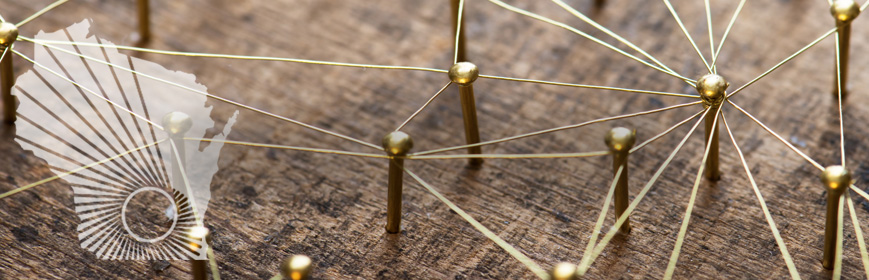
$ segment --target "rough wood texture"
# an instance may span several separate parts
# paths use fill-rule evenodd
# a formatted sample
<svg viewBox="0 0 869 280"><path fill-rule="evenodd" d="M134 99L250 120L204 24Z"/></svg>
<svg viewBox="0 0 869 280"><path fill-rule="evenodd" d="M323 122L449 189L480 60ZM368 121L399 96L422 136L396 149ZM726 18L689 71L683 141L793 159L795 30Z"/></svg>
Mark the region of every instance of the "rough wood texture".
<svg viewBox="0 0 869 280"><path fill-rule="evenodd" d="M293 254L307 254L315 261L315 278L509 279L534 277L532 273L407 177L401 235L385 234L386 161L226 145L220 160L221 170L214 179L207 219L223 279L269 278L277 273L280 259ZM303 58L347 62L448 68L452 59L452 36L448 1L211 1L153 1L153 37L149 47L158 49ZM479 171L465 168L465 160L408 161L409 167L486 226L547 269L559 261L579 262L611 180L610 158L487 161ZM448 80L445 74L134 54L176 70L195 74L211 93L375 143L417 109ZM468 1L465 11L469 58L486 74L694 94L688 85L628 59L565 30L513 14L486 1ZM187 262L105 261L79 247L71 188L57 181L0 201L0 279L39 278L88 279L123 278L189 278ZM727 134L721 136L722 181L702 182L675 278L789 278L788 272ZM832 274L821 267L825 195L817 170L731 107L724 110L802 277L823 280ZM837 114L830 91L834 43L831 37L732 99L823 165L840 163ZM479 79L475 85L482 138L486 140L680 103L683 99ZM697 131L632 216L633 232L616 238L589 270L590 278L662 278L668 262L702 154L702 131ZM749 1L724 46L717 66L735 90L834 26L825 1ZM706 71L662 2L612 0L599 12L590 1L576 0L567 2L632 41L687 77L697 78ZM603 134L614 125L636 127L641 142L702 109L698 106L654 115L632 118L483 148L486 153L582 152L604 150ZM852 41L852 93L845 106L847 160L862 189L867 178L868 95L865 74L869 34L863 17L856 19ZM134 26L135 5L130 1L85 0L69 3L21 28L22 35L32 36L40 30L54 31L89 17L101 37L127 46ZM245 141L374 152L366 148L243 110L229 139ZM457 91L452 87L404 130L416 139L416 151L463 144L461 113ZM14 143L14 127L4 125L0 141L2 192L52 175L46 164ZM688 130L686 126L631 156L631 193L632 199ZM704 55L710 57L703 1L673 1L676 8ZM864 275L851 221L846 215L843 274L850 280ZM516 5L570 24L601 38L606 37L547 1L526 1ZM0 8L6 20L17 22L50 2L45 0L5 1ZM712 1L716 45L739 1ZM860 221L869 223L869 203L854 195ZM30 69L25 60L15 58L16 73ZM214 102L218 112L230 112L234 108ZM31 45L23 41L16 46L30 54ZM610 213L605 228L614 222Z"/></svg>

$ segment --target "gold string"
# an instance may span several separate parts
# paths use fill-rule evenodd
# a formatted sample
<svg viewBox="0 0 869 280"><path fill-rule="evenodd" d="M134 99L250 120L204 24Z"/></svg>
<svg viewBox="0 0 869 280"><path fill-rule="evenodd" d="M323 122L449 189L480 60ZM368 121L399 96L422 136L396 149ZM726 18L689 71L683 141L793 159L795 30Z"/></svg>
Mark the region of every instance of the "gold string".
<svg viewBox="0 0 869 280"><path fill-rule="evenodd" d="M195 200L194 193L190 185L185 169L186 169L184 165L181 160L182 157L179 152L176 146L174 141L169 141L171 146L172 152L175 156L175 163L179 166L178 170L183 180L184 186L187 191L188 196L187 199L193 213L197 226L204 227L204 224L202 220L205 217L200 217L196 214L199 214Z"/></svg>
<svg viewBox="0 0 869 280"><path fill-rule="evenodd" d="M47 183L79 172L105 163L122 157L134 152L156 145L166 140L164 139L159 141L149 144L133 149L124 152L108 158L83 166L60 174L35 182L15 189L2 194L0 194L0 199L8 197L22 191Z"/></svg>
<svg viewBox="0 0 869 280"><path fill-rule="evenodd" d="M768 207L755 181L742 151L736 141L733 133L729 126L729 125L723 113L721 117L730 138L734 146L754 192L760 204L762 210L784 260L792 279L800 279L799 274L783 240L768 209Z"/></svg>
<svg viewBox="0 0 869 280"><path fill-rule="evenodd" d="M541 279L549 279L548 273L532 260L514 247L502 239L496 234L487 228L472 217L441 194L430 185L424 181L414 173L402 166L400 167L417 181L421 185L445 204L484 235L495 243L521 263L525 265L534 274Z"/></svg>
<svg viewBox="0 0 869 280"><path fill-rule="evenodd" d="M616 172L610 187L606 196L598 218L592 230L592 234L587 244L580 263L585 263L591 255L593 249L601 230L608 211L611 200L618 182L621 177L625 165L620 165Z"/></svg>
<svg viewBox="0 0 869 280"><path fill-rule="evenodd" d="M455 36L454 63L455 64L459 62L458 60L460 43L460 38L461 34L460 33L462 29L463 16L464 0L459 0L459 5L458 9L456 29Z"/></svg>
<svg viewBox="0 0 869 280"><path fill-rule="evenodd" d="M772 135L777 139L810 163L820 170L822 171L826 169L817 162L809 157L804 153L785 140L778 134L765 125L752 115L728 99L727 102L744 114L757 124L761 126L765 130Z"/></svg>
<svg viewBox="0 0 869 280"><path fill-rule="evenodd" d="M272 57L219 54L172 51L152 49L128 46L80 42L60 41L36 39L19 36L18 38L24 40L40 44L57 45L72 45L94 47L103 47L166 55L194 57L219 58L230 59L270 61L289 62L333 66L350 67L380 69L399 70L421 71L441 73L446 73L449 71L440 69L423 67L382 65L335 62L303 59Z"/></svg>
<svg viewBox="0 0 869 280"><path fill-rule="evenodd" d="M407 119L395 129L395 131L399 131L413 119L421 112L447 88L453 83L450 81L444 86L435 94L429 99L416 111Z"/></svg>
<svg viewBox="0 0 869 280"><path fill-rule="evenodd" d="M837 217L838 222L836 232L836 251L832 278L835 280L841 279L842 262L843 250L843 219L843 209L845 202L845 195L840 195L839 199Z"/></svg>
<svg viewBox="0 0 869 280"><path fill-rule="evenodd" d="M636 146L628 152L633 153L641 149L647 145L668 134L677 128L695 118L701 114L703 114L704 110L701 111L690 117L670 127L670 128L659 134Z"/></svg>
<svg viewBox="0 0 869 280"><path fill-rule="evenodd" d="M688 32L677 13L671 4L669 0L663 0L665 4L671 13L684 34L691 44L698 55L701 59L708 70L710 74L714 72L713 71L700 50Z"/></svg>
<svg viewBox="0 0 869 280"><path fill-rule="evenodd" d="M846 167L845 141L844 130L844 122L842 104L842 98L843 100L842 91L843 89L841 73L841 61L840 52L839 35L837 31L835 38L836 44L835 52L836 58L836 65L835 69L836 73L838 110L840 133L841 161L842 168Z"/></svg>
<svg viewBox="0 0 869 280"><path fill-rule="evenodd" d="M709 0L705 0L705 6L707 22L709 36L710 42L711 58L712 56L714 60L715 52L715 47L713 35L713 30L712 26L711 13L710 1ZM717 70L713 59L713 63L711 64L711 68L713 73L717 74Z"/></svg>
<svg viewBox="0 0 869 280"><path fill-rule="evenodd" d="M592 124L613 120L626 118L655 113L698 104L703 101L698 101L657 109L635 113L604 118L589 121L578 124L571 125L548 129L509 137L472 144L450 147L415 153L410 155L415 156L438 153L472 147L482 146L500 143L528 137L534 136L570 129L576 128Z"/></svg>
<svg viewBox="0 0 869 280"><path fill-rule="evenodd" d="M211 244L207 244L207 255L209 259L209 264L211 269L212 275L212 279L215 280L220 280L219 269L216 259L216 257L213 251Z"/></svg>
<svg viewBox="0 0 869 280"><path fill-rule="evenodd" d="M838 27L830 30L820 37L810 43L793 54L777 64L759 76L727 95L728 100L732 96L746 88L754 83L777 69L797 56L801 54L838 30Z"/></svg>
<svg viewBox="0 0 869 280"><path fill-rule="evenodd" d="M726 29L722 39L719 43L717 50L714 52L714 56L712 60L713 70L718 70L715 67L716 63L722 47L724 43L728 37L729 33L741 11L743 7L747 0L741 0L728 25Z"/></svg>
<svg viewBox="0 0 869 280"><path fill-rule="evenodd" d="M479 77L484 78L531 83L562 86L608 90L617 91L658 95L693 98L698 99L700 95L694 95L675 93L654 91L622 88L605 86L588 85L569 83L545 81L541 80L528 79L514 78L490 75L479 75ZM688 82L692 84L696 81L690 80Z"/></svg>
<svg viewBox="0 0 869 280"><path fill-rule="evenodd" d="M653 61L662 68L675 74L675 71L668 67L660 61L654 57L649 54L645 51L621 36L615 33L594 21L572 7L560 0L553 0L555 3L578 18L610 36L646 57ZM692 81L685 81L693 86Z"/></svg>
<svg viewBox="0 0 869 280"><path fill-rule="evenodd" d="M24 59L43 69L72 84L79 88L84 90L93 95L130 114L135 117L140 119L161 130L164 130L162 126L157 124L146 118L136 113L131 111L125 107L109 99L98 94L91 90L68 78L33 60L17 51L13 49L12 52L18 55Z"/></svg>
<svg viewBox="0 0 869 280"><path fill-rule="evenodd" d="M70 0L59 0L49 5L20 22L16 24L16 27L20 27L29 22L48 12L61 5L69 1Z"/></svg>
<svg viewBox="0 0 869 280"><path fill-rule="evenodd" d="M698 190L702 177L711 149L712 141L716 141L717 137L707 137L709 138L706 142L705 151L700 165L697 172L689 200L680 228L667 268L665 272L664 279L672 279L673 274L686 236L689 223L693 210ZM718 106L714 116L712 127L717 129L717 125L723 106Z"/></svg>
<svg viewBox="0 0 869 280"><path fill-rule="evenodd" d="M238 141L225 140L201 138L184 138L184 140L190 140L208 142L216 142L237 145L256 147L280 149L303 151L308 152L354 156L376 158L390 158L384 154L379 154L363 153L343 151L337 150L323 149L292 146L269 144L257 143Z"/></svg>
<svg viewBox="0 0 869 280"><path fill-rule="evenodd" d="M858 219L856 213L852 200L850 196L850 192L845 191L846 201L847 201L852 222L855 230L855 234L860 252L864 270L869 279L869 254L867 254L866 244L863 237L863 233Z"/></svg>
<svg viewBox="0 0 869 280"><path fill-rule="evenodd" d="M538 159L561 158L576 158L602 156L609 155L610 151L595 151L597 152L573 153L562 153L540 154L471 154L449 155L408 155L406 159L457 159L479 158L488 159Z"/></svg>
<svg viewBox="0 0 869 280"><path fill-rule="evenodd" d="M590 266L601 253L608 243L615 235L639 203L649 191L654 183L658 180L663 172L670 164L678 151L680 151L689 138L710 111L711 107L706 109L700 118L666 159L628 207L606 234L596 246L590 257L585 263L581 263L578 267L578 275L584 275Z"/></svg>
<svg viewBox="0 0 869 280"><path fill-rule="evenodd" d="M490 2L510 11L536 19L540 21L566 29L581 36L582 36L618 53L628 57L656 70L683 80L691 80L674 72L673 72L662 69L624 51L579 30L565 24L537 14L515 7L498 0L489 0Z"/></svg>
<svg viewBox="0 0 869 280"><path fill-rule="evenodd" d="M73 52L64 49L49 45L43 44L35 40L24 38L25 41L28 41L79 57L132 73L157 81L183 89L226 103L243 108L284 121L288 122L313 130L336 137L363 145L373 149L382 150L382 147L351 137L345 135L330 131L311 125L286 117L282 116L259 109L234 101L205 92L201 91L176 83L165 80L115 64Z"/></svg>

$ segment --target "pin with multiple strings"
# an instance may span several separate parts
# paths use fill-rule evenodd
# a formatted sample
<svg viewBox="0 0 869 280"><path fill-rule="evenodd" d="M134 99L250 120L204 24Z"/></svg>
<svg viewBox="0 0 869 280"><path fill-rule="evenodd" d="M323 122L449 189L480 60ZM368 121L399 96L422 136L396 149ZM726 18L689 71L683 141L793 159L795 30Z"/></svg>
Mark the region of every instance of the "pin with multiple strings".
<svg viewBox="0 0 869 280"><path fill-rule="evenodd" d="M387 216L386 231L389 233L400 233L403 179L403 170L404 156L413 148L413 139L407 134L400 131L394 131L386 135L382 141L382 145L389 158L387 206Z"/></svg>
<svg viewBox="0 0 869 280"><path fill-rule="evenodd" d="M852 183L852 178L850 172L843 166L836 165L825 168L821 175L821 179L826 188L827 198L827 205L825 231L824 246L824 252L822 262L823 266L828 269L833 269L835 262L835 255L842 253L837 251L836 244L841 237L838 232L838 228L842 222L840 214L842 210L843 195L848 188Z"/></svg>
<svg viewBox="0 0 869 280"><path fill-rule="evenodd" d="M14 84L14 77L12 59L12 44L17 40L18 34L18 30L15 24L8 22L0 23L0 50L4 54L0 62L0 98L3 104L3 121L9 124L14 123L16 119L16 98L10 93Z"/></svg>
<svg viewBox="0 0 869 280"><path fill-rule="evenodd" d="M616 215L616 220L623 216L629 205L628 180L628 158L631 149L636 141L636 131L621 127L617 127L612 129L606 134L605 141L613 156L613 174L618 177L613 179L618 181L615 185L614 196L614 203ZM631 228L629 219L626 219L619 230L624 233L630 232Z"/></svg>
<svg viewBox="0 0 869 280"><path fill-rule="evenodd" d="M479 77L479 71L476 65L469 62L458 62L449 69L448 75L452 82L458 85L459 89L465 130L466 142L470 145L476 144L480 142L479 130L478 126L474 93L473 82ZM482 154L481 146L473 146L468 148L468 154ZM470 158L468 163L472 166L480 166L483 162L483 158Z"/></svg>
<svg viewBox="0 0 869 280"><path fill-rule="evenodd" d="M841 91L841 97L845 98L848 91L848 68L850 45L851 23L861 12L859 5L853 0L833 0L831 7L831 13L835 19L837 30L837 47L834 68L833 96L838 99Z"/></svg>
<svg viewBox="0 0 869 280"><path fill-rule="evenodd" d="M703 102L703 106L709 110L706 114L705 123L705 141L708 145L709 154L707 160L705 170L706 177L710 180L715 181L719 180L721 174L719 168L719 153L718 126L715 121L717 117L717 112L726 98L726 90L730 85L723 77L716 74L709 74L702 77L697 81L696 88Z"/></svg>
<svg viewBox="0 0 869 280"><path fill-rule="evenodd" d="M455 38L455 63L449 70L448 75L451 81L458 85L462 109L466 140L467 144L472 145L480 142L475 100L473 86L473 82L479 77L479 71L476 65L469 62L466 54L463 13L464 7L464 0L452 0L451 3L453 19L453 27ZM470 158L468 163L472 166L480 166L483 162L483 158ZM481 154L481 148L477 146L467 148L469 154Z"/></svg>
<svg viewBox="0 0 869 280"><path fill-rule="evenodd" d="M290 280L307 280L311 278L312 268L312 260L308 256L302 255L295 255L285 259L281 264L280 268L280 272L283 279Z"/></svg>

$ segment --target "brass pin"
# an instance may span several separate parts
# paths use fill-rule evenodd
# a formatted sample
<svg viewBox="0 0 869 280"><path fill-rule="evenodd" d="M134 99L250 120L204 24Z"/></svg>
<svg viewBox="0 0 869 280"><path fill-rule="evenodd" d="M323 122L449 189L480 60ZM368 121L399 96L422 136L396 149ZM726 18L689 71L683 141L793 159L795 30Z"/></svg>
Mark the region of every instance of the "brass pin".
<svg viewBox="0 0 869 280"><path fill-rule="evenodd" d="M852 182L851 175L849 171L842 166L837 165L828 167L821 173L821 179L827 189L827 207L824 246L824 253L822 261L823 266L827 269L833 269L835 261L836 251L836 244L838 237L837 230L839 221L838 216L840 198L848 188Z"/></svg>
<svg viewBox="0 0 869 280"><path fill-rule="evenodd" d="M311 278L312 266L312 261L309 257L302 255L295 255L285 259L282 263L280 267L281 273L283 279L300 280L306 280Z"/></svg>
<svg viewBox="0 0 869 280"><path fill-rule="evenodd" d="M628 157L631 149L636 141L636 131L621 127L617 127L610 130L605 137L605 143L609 148L613 155L613 172L614 176L618 173L618 169L622 167L621 174L616 184L614 192L614 199L616 219L620 218L625 212L629 205L628 180ZM631 231L630 219L626 219L620 228L620 232L627 233Z"/></svg>
<svg viewBox="0 0 869 280"><path fill-rule="evenodd" d="M413 141L409 135L400 131L389 132L383 139L382 144L384 149L390 158L389 164L387 210L387 216L386 231L389 233L399 233L400 229L402 200L403 170L404 156L413 148Z"/></svg>
<svg viewBox="0 0 869 280"><path fill-rule="evenodd" d="M7 51L0 62L0 97L3 103L4 121L10 124L14 123L16 119L16 98L10 93L14 84L14 77L12 60L13 54L11 50L12 44L17 40L18 34L18 30L16 26L9 22L0 23L0 51Z"/></svg>
<svg viewBox="0 0 869 280"><path fill-rule="evenodd" d="M210 231L205 226L193 226L188 233L188 238L193 239L188 244L190 250L197 254L202 246L209 246L206 244L210 243ZM194 280L207 280L207 260L193 258L190 260L191 266L191 273ZM200 243L194 242L199 241Z"/></svg>
<svg viewBox="0 0 869 280"><path fill-rule="evenodd" d="M577 274L577 267L574 263L562 262L553 267L552 271L550 272L551 276L551 280L575 280L579 278Z"/></svg>
<svg viewBox="0 0 869 280"><path fill-rule="evenodd" d="M476 65L469 62L460 62L455 64L450 68L448 73L450 80L454 83L458 84L459 88L462 109L465 129L466 140L467 144L478 144L480 140L473 87L473 82L479 77L479 71ZM473 166L480 166L483 162L483 158L469 158L469 164ZM468 154L481 154L481 146L468 147Z"/></svg>
<svg viewBox="0 0 869 280"><path fill-rule="evenodd" d="M730 84L721 76L714 74L708 74L697 80L696 89L700 95L703 102L703 106L711 110L706 114L705 123L705 142L708 143L711 136L712 140L708 147L709 153L706 164L706 177L710 180L716 181L720 179L719 161L718 132L718 126L715 122L716 116L716 112L726 98L726 90Z"/></svg>
<svg viewBox="0 0 869 280"><path fill-rule="evenodd" d="M460 0L451 0L452 27L454 38L457 38L455 32L458 32L458 46L456 50L456 62L463 62L468 61L466 56L465 47L464 18L461 19L462 23L459 27L459 18Z"/></svg>
<svg viewBox="0 0 869 280"><path fill-rule="evenodd" d="M137 3L138 28L138 32L136 33L134 38L137 44L142 45L146 43L150 40L151 35L150 26L150 9L149 0L138 0Z"/></svg>
<svg viewBox="0 0 869 280"><path fill-rule="evenodd" d="M839 90L841 87L842 93L841 95L844 99L848 90L847 88L849 53L850 46L851 22L860 14L860 6L853 0L834 0L830 10L835 19L838 30L838 51L839 53L838 62L834 61L833 90L834 97L838 98Z"/></svg>

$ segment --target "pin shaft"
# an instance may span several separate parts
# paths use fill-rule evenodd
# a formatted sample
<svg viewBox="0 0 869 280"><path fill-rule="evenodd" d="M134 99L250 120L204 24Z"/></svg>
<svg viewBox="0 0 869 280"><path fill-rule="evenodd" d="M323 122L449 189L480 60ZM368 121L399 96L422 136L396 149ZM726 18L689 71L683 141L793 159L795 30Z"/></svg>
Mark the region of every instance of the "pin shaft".
<svg viewBox="0 0 869 280"><path fill-rule="evenodd" d="M466 140L467 144L476 144L480 142L480 138L479 133L473 85L469 84L470 85L460 85L459 87L464 123ZM482 152L480 146L468 147L468 154L481 154ZM481 165L483 162L483 158L469 158L469 164L473 166Z"/></svg>
<svg viewBox="0 0 869 280"><path fill-rule="evenodd" d="M398 233L400 232L403 180L403 172L402 167L404 159L399 158L391 158L389 164L387 207L387 218L386 231L389 233Z"/></svg>
<svg viewBox="0 0 869 280"><path fill-rule="evenodd" d="M144 43L149 41L151 36L150 27L150 9L149 0L138 0L137 3L138 26L139 38L139 44Z"/></svg>
<svg viewBox="0 0 869 280"><path fill-rule="evenodd" d="M616 176L620 167L622 168L622 174L619 175L614 192L614 203L616 215L616 219L619 219L626 211L630 203L629 201L628 186L628 160L629 150L622 151L616 152L613 155L613 174ZM620 228L621 232L626 233L631 232L630 219L626 219Z"/></svg>
<svg viewBox="0 0 869 280"><path fill-rule="evenodd" d="M9 50L0 62L0 91L1 89L0 96L2 96L4 120L7 123L14 123L16 119L16 102L15 97L11 95L11 90L14 84L12 57L13 57L11 50Z"/></svg>
<svg viewBox="0 0 869 280"><path fill-rule="evenodd" d="M718 126L715 122L717 115L713 113L707 115L705 118L705 137L706 143L709 143L709 153L705 168L706 170L706 177L711 180L716 181L720 179L719 160L719 131ZM718 109L716 108L712 108L711 112ZM713 138L711 142L709 141L710 137Z"/></svg>
<svg viewBox="0 0 869 280"><path fill-rule="evenodd" d="M842 98L845 98L848 92L847 86L848 84L848 67L850 48L850 44L851 24L839 23L839 28L837 32L838 48L839 55L836 59L839 61L834 61L834 70L833 89L834 97L838 99L839 90L841 89Z"/></svg>
<svg viewBox="0 0 869 280"><path fill-rule="evenodd" d="M839 225L839 221L838 212L840 208L840 199L842 196L842 192L828 192L827 199L827 204L824 246L824 252L822 264L827 269L833 269L835 263L836 249L836 243L838 238L837 229Z"/></svg>

